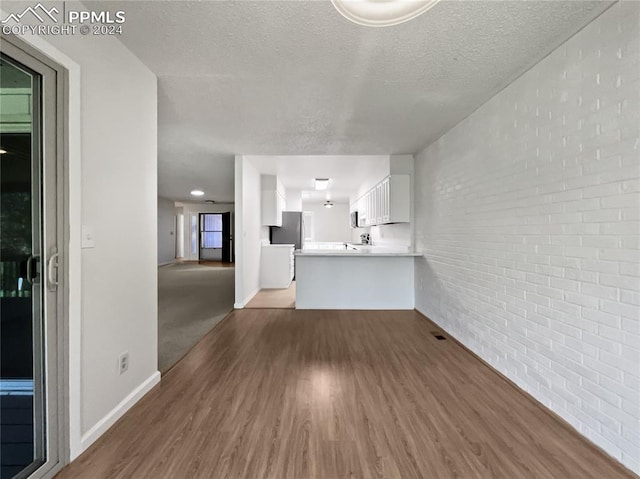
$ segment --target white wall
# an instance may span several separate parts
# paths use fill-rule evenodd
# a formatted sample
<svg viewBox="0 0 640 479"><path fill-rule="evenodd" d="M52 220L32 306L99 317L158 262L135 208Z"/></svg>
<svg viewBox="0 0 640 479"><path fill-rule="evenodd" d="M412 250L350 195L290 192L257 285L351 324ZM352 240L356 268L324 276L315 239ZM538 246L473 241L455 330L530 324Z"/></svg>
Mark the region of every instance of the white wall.
<svg viewBox="0 0 640 479"><path fill-rule="evenodd" d="M298 189L286 189L286 207L285 211L293 211L295 212L302 211L302 191Z"/></svg>
<svg viewBox="0 0 640 479"><path fill-rule="evenodd" d="M166 198L158 197L158 265L171 263L175 260L176 242L176 213L175 202Z"/></svg>
<svg viewBox="0 0 640 479"><path fill-rule="evenodd" d="M359 175L362 179L359 187L350 198L350 202L352 203L356 201L376 185L390 174L390 161L386 158L384 161L374 162L367 168L359 172Z"/></svg>
<svg viewBox="0 0 640 479"><path fill-rule="evenodd" d="M640 348L639 194L640 48L639 27L640 5L636 1L617 4L416 157L416 244L426 257L416 263L416 303L419 310L629 468L640 473L638 450L640 439Z"/></svg>
<svg viewBox="0 0 640 479"><path fill-rule="evenodd" d="M352 241L351 236L350 219L349 204L345 202L340 204L336 202L332 208L325 208L322 203L304 202L303 200L302 205L303 211L312 213L313 217L313 237L311 241L318 242L348 242Z"/></svg>
<svg viewBox="0 0 640 479"><path fill-rule="evenodd" d="M89 36L79 39L73 36L26 37L29 43L69 69L69 149L70 231L69 272L70 440L71 458L75 457L101 434L134 402L160 379L157 370L157 109L156 77L115 38ZM92 228L95 248L79 250L80 223ZM118 376L118 356L125 351L130 353L129 371Z"/></svg>
<svg viewBox="0 0 640 479"><path fill-rule="evenodd" d="M261 243L265 236L268 238L268 228L261 225L261 175L249 159L240 155L235 156L235 194L236 216L235 230L236 248L236 280L235 284L236 298L234 308L243 308L258 291L260 287L260 265Z"/></svg>
<svg viewBox="0 0 640 479"><path fill-rule="evenodd" d="M363 228L357 228L353 230L354 240L360 241L360 234L367 232L370 234L371 243L375 246L382 246L390 248L395 248L403 250L410 251L412 247L412 235L411 224L407 223L399 223L397 224L382 225Z"/></svg>

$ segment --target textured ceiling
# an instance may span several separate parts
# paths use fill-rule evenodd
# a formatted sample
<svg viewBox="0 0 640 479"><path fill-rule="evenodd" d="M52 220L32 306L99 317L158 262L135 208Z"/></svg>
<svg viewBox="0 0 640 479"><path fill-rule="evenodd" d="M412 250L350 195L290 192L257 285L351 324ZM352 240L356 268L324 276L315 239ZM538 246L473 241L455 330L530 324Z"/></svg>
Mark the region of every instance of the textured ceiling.
<svg viewBox="0 0 640 479"><path fill-rule="evenodd" d="M159 77L159 194L170 198L185 199L189 190L198 186L207 192L206 198L223 201L233 199L233 154L286 155L369 155L416 152L465 117L513 79L602 12L610 3L582 1L443 1L421 17L401 25L385 28L367 28L347 22L328 1L212 1L196 2L168 1L102 2L110 9L121 8L128 14L122 41Z"/></svg>
<svg viewBox="0 0 640 479"><path fill-rule="evenodd" d="M369 156L358 156L324 155L322 156L249 156L251 163L263 174L277 175L286 189L300 190L305 201L323 201L329 199L334 201L345 202L357 191L364 179L368 170L381 171L389 170L389 155ZM315 178L326 178L331 180L326 191L315 191Z"/></svg>

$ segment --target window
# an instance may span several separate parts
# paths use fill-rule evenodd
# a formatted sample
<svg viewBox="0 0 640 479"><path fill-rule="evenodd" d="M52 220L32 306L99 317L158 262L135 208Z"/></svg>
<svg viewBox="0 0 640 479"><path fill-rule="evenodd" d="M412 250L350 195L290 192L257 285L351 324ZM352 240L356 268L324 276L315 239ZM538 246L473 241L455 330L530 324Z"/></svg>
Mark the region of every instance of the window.
<svg viewBox="0 0 640 479"><path fill-rule="evenodd" d="M303 211L303 232L305 241L314 241L314 224L313 220L314 220L313 212L307 211Z"/></svg>
<svg viewBox="0 0 640 479"><path fill-rule="evenodd" d="M200 224L200 235L201 233L200 244L202 249L209 249L222 248L222 214L202 214Z"/></svg>
<svg viewBox="0 0 640 479"><path fill-rule="evenodd" d="M197 229L198 219L197 215L193 214L192 216L191 214L191 254L194 255L197 253Z"/></svg>

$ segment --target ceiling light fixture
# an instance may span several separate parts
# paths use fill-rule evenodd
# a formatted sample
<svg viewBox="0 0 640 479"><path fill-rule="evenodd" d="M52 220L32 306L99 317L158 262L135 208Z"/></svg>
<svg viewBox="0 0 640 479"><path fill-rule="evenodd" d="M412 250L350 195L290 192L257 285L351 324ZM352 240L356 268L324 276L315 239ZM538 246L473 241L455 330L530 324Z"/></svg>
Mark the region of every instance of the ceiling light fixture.
<svg viewBox="0 0 640 479"><path fill-rule="evenodd" d="M315 189L318 190L325 190L329 187L328 186L330 180L327 178L316 178L315 181Z"/></svg>
<svg viewBox="0 0 640 479"><path fill-rule="evenodd" d="M189 193L193 196L197 196L197 197L205 195L203 194L205 193L201 190L193 190Z"/></svg>
<svg viewBox="0 0 640 479"><path fill-rule="evenodd" d="M323 206L326 208L332 208L334 206L334 202L333 204L330 200L327 200L324 204Z"/></svg>
<svg viewBox="0 0 640 479"><path fill-rule="evenodd" d="M1 148L0 149L0 155L6 154L7 152L7 151Z"/></svg>
<svg viewBox="0 0 640 479"><path fill-rule="evenodd" d="M424 13L435 5L440 0L332 0L333 5L344 17L353 22L360 25L374 27L381 27L397 25L408 21Z"/></svg>

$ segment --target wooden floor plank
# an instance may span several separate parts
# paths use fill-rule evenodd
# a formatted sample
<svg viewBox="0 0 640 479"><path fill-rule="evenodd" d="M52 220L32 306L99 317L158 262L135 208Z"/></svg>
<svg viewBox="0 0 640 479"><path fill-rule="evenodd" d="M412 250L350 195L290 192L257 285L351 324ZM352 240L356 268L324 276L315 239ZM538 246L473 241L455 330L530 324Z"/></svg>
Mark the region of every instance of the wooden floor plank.
<svg viewBox="0 0 640 479"><path fill-rule="evenodd" d="M296 288L296 282L293 280L288 288L274 289L260 289L257 293L249 302L245 307L247 309L261 309L280 308L291 309L295 308Z"/></svg>
<svg viewBox="0 0 640 479"><path fill-rule="evenodd" d="M199 343L158 385L87 451L57 475L58 479L85 478L272 478L276 479L401 478L579 478L610 479L635 477L451 339L439 342L431 333L439 328L413 311L313 311L256 309L235 311Z"/></svg>

